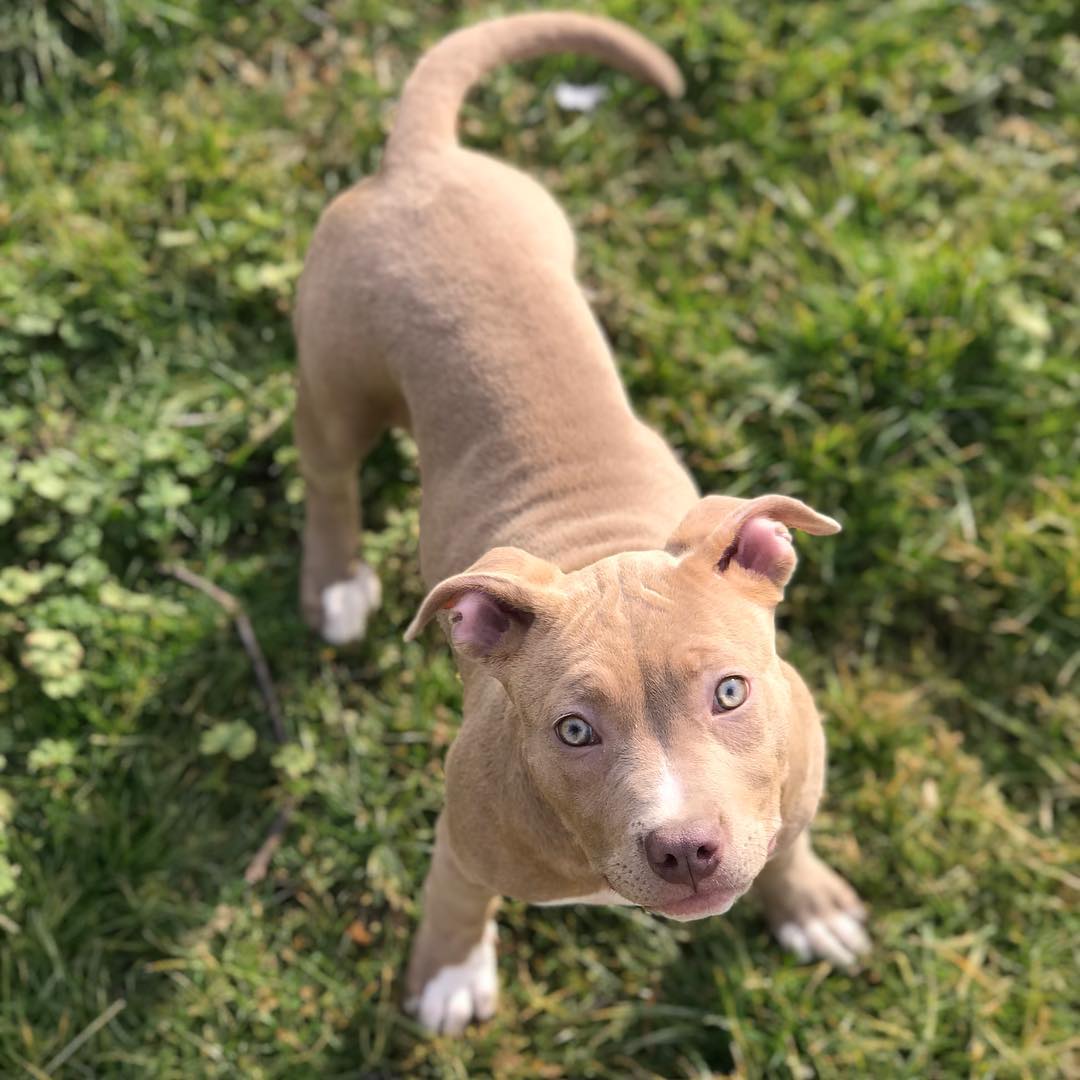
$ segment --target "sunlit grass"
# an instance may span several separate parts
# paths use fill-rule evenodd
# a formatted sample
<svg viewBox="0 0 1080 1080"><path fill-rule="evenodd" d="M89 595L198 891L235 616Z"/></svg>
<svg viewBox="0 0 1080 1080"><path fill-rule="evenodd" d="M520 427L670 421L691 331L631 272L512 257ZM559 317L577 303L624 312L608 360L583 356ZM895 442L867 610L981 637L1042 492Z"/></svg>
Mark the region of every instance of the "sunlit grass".
<svg viewBox="0 0 1080 1080"><path fill-rule="evenodd" d="M707 491L794 493L845 523L840 537L807 546L782 619L786 649L816 688L829 728L832 773L817 843L871 903L877 950L864 972L851 977L784 959L748 903L723 920L678 927L632 911L540 910L509 903L502 923L503 1012L463 1042L424 1040L398 1007L402 970L441 795L441 760L455 730L460 691L446 648L400 641L418 599L416 458L407 439L387 442L365 468L369 552L387 596L363 646L334 650L310 638L295 612L299 483L290 430L293 356L287 313L308 236L327 196L375 168L400 83L424 44L496 7L330 0L323 4L17 0L0 22L0 742L0 1073L6 1076L509 1076L1059 1076L1074 1054L1080 595L1077 244L1078 48L1067 3L604 4L669 46L687 73L688 96L676 105L589 64L558 59L495 74L471 100L462 123L468 140L543 177L579 229L582 273L639 410L676 445ZM301 753L277 759L249 663L221 609L156 570L161 561L183 561L242 598L256 625ZM300 806L266 883L246 889L242 872L287 792ZM549 86L565 75L605 80L614 94L588 118L558 112Z"/></svg>

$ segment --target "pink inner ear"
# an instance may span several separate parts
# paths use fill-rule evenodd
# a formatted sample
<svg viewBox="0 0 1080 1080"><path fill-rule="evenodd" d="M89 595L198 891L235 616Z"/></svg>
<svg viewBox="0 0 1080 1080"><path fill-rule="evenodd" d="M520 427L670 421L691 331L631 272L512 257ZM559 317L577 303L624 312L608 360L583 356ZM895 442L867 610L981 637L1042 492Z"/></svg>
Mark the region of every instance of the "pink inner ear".
<svg viewBox="0 0 1080 1080"><path fill-rule="evenodd" d="M478 591L467 591L458 596L450 607L451 636L454 645L469 646L486 656L497 647L511 627L511 618L488 594Z"/></svg>
<svg viewBox="0 0 1080 1080"><path fill-rule="evenodd" d="M785 525L767 517L756 517L747 522L740 531L733 557L738 564L749 570L785 582L794 568L795 554L791 534Z"/></svg>

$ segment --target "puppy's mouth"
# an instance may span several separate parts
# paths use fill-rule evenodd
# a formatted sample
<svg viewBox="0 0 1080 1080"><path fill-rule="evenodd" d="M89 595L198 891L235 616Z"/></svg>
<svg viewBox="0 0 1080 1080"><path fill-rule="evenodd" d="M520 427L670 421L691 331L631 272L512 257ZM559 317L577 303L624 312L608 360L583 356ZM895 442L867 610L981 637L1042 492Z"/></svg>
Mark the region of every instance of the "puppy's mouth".
<svg viewBox="0 0 1080 1080"><path fill-rule="evenodd" d="M715 887L706 891L694 891L684 897L660 903L633 901L613 885L605 874L602 879L611 891L620 896L628 903L634 904L653 914L679 921L688 921L722 915L728 912L741 897L748 891L749 886L741 888L727 887Z"/></svg>
<svg viewBox="0 0 1080 1080"><path fill-rule="evenodd" d="M740 897L745 893L746 889L716 888L706 892L695 892L681 899L666 903L662 906L647 907L652 913L679 921L689 921L697 919L722 915L731 909Z"/></svg>

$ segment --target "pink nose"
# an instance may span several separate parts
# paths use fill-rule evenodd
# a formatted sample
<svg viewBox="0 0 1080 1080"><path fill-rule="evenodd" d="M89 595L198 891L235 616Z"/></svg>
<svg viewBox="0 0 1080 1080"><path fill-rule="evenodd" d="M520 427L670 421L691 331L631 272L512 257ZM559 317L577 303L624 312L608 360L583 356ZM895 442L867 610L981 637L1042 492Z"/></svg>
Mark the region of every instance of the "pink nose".
<svg viewBox="0 0 1080 1080"><path fill-rule="evenodd" d="M722 840L719 827L709 822L694 822L689 824L654 830L645 838L644 845L649 864L658 876L669 883L695 886L715 873L718 866Z"/></svg>

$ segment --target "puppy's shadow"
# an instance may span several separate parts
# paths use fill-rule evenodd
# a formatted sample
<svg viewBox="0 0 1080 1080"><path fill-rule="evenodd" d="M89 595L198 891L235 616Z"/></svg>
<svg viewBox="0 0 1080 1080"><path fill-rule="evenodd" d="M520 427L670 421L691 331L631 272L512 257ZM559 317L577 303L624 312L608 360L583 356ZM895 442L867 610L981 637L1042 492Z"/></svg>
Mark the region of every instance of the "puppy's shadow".
<svg viewBox="0 0 1080 1080"><path fill-rule="evenodd" d="M752 951L765 944L760 915L752 909L720 919L682 925L635 909L575 907L525 910L513 933L528 940L528 976L547 989L559 1014L551 1021L560 1029L575 1011L582 1010L580 1037L592 1046L599 1075L679 1076L705 1074L727 1075L735 1066L729 1010L738 997L728 979L752 966Z"/></svg>
<svg viewBox="0 0 1080 1080"><path fill-rule="evenodd" d="M747 976L762 960L763 953L768 947L768 938L761 915L753 903L744 901L728 915L679 926L674 932L679 940L678 955L665 966L656 991L657 1012L671 1017L670 1023L678 1022L683 1036L667 1057L685 1073L688 1066L711 1074L726 1075L737 1067L737 1055L733 1049L737 1029L746 1019L737 1013L743 997L741 987ZM661 1061L654 1063L661 1075L673 1075L660 1069Z"/></svg>

